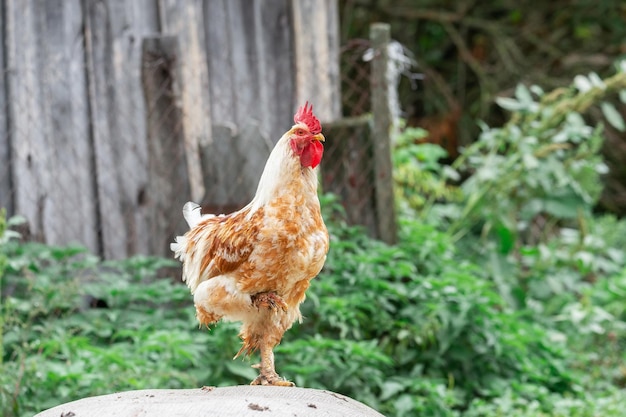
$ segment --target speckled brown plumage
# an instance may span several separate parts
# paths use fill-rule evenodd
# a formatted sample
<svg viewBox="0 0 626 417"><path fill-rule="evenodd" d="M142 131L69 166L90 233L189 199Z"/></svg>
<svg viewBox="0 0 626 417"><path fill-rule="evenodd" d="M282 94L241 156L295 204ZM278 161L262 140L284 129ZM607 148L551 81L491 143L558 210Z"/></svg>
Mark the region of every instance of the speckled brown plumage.
<svg viewBox="0 0 626 417"><path fill-rule="evenodd" d="M238 355L261 351L260 375L252 384L277 385L294 385L279 377L275 371L272 349L296 320L301 320L300 307L311 281L322 269L328 249L329 237L321 215L317 191L317 176L315 168L321 158L321 142L324 138L319 131L311 132L309 127L317 128L311 109L306 109L307 119L299 123L296 113L296 123L277 143L269 158L253 201L241 210L225 216L201 215L199 206L188 202L183 211L191 228L183 237L178 237L172 248L183 263L183 278L191 289L199 322L207 326L222 319L242 322L240 336L243 342Z"/></svg>

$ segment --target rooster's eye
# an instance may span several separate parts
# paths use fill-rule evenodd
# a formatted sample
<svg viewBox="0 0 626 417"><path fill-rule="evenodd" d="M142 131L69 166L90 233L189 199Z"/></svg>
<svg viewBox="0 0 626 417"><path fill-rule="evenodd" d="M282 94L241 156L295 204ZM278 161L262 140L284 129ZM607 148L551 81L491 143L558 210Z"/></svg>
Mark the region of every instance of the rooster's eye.
<svg viewBox="0 0 626 417"><path fill-rule="evenodd" d="M299 136L301 136L305 134L304 130L302 129L296 129L295 134Z"/></svg>

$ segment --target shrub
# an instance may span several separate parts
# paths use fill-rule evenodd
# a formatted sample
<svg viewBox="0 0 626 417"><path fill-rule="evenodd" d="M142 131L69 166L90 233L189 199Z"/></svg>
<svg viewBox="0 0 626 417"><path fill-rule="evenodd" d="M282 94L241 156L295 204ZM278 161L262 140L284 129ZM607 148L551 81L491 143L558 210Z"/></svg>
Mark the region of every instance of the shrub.
<svg viewBox="0 0 626 417"><path fill-rule="evenodd" d="M512 387L520 395L534 396L527 386L544 387L549 392L564 393L573 390L574 378L566 368L563 344L551 341L546 330L539 325L527 322L523 316L510 310L475 265L458 259L448 237L430 226L407 220L402 226L402 241L398 247L390 247L380 242L364 239L359 242L341 239L342 235L352 236L356 233L351 228L333 229L333 240L324 273L313 282L309 300L304 306L305 323L289 332L280 351L287 353L288 368L303 385L334 389L370 404L391 415L452 415L453 410L466 408L473 398L495 398ZM336 356L328 350L340 349ZM360 341L357 350L353 341Z"/></svg>

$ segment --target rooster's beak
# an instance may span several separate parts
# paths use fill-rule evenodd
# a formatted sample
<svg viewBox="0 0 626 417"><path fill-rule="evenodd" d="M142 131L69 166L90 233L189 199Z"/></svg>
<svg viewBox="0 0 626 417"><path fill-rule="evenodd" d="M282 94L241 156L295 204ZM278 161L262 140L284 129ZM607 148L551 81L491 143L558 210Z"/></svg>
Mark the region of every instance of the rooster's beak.
<svg viewBox="0 0 626 417"><path fill-rule="evenodd" d="M317 140L321 142L323 142L325 141L325 137L320 133L319 133L315 135L314 134L313 139Z"/></svg>

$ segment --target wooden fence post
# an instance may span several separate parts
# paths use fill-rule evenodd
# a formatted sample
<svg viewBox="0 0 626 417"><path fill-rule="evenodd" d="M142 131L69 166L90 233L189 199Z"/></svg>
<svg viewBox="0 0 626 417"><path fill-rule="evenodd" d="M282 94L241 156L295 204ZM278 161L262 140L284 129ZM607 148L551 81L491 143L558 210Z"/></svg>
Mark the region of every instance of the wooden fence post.
<svg viewBox="0 0 626 417"><path fill-rule="evenodd" d="M372 138L374 158L374 176L376 199L376 209L378 229L378 236L386 243L394 245L397 241L397 229L393 185L391 153L391 140L390 135L392 118L387 97L388 91L388 80L386 75L388 66L388 47L390 40L390 25L383 23L373 23L370 28L370 38L374 54L373 55L371 70L371 101L373 117L372 122Z"/></svg>

